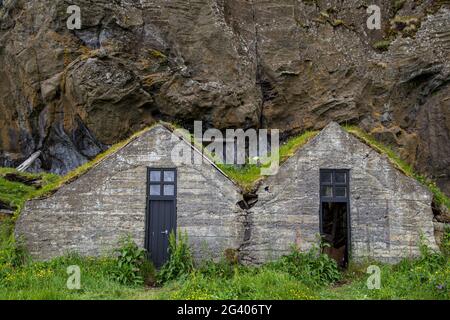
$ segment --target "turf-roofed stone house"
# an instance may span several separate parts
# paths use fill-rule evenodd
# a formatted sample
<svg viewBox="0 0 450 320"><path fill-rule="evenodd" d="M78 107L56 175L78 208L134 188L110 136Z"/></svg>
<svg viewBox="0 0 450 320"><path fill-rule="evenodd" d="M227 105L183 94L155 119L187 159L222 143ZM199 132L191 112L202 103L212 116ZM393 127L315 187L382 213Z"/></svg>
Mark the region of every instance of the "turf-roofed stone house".
<svg viewBox="0 0 450 320"><path fill-rule="evenodd" d="M350 258L357 260L369 258L390 262L418 254L421 235L431 247L436 248L431 211L432 196L428 189L393 166L387 158L342 129L337 123L331 123L279 167L278 173L263 180L256 193L258 201L250 207L239 188L205 157L199 164L174 164L171 156L175 146L182 144L198 156L200 152L165 126L159 124L141 134L127 145L109 156L76 180L63 186L53 195L45 199L34 200L27 203L17 223L16 233L24 238L32 255L43 260L72 251L87 255L98 255L115 246L122 235L131 234L138 243L149 250L156 265L161 265L167 258L167 240L169 231L181 229L187 232L196 259L222 256L227 249L235 249L243 263L261 263L288 253L293 244L305 251L318 243L318 234L331 245L323 249L341 264L345 265Z"/></svg>
<svg viewBox="0 0 450 320"><path fill-rule="evenodd" d="M278 174L265 180L259 188L258 201L249 211L248 219L252 224L251 237L245 247L246 259L253 262L260 262L275 258L288 252L290 243L305 250L317 243L317 234L320 230L322 237L332 246L324 249L341 264L346 263L350 257L356 260L370 258L386 262L395 262L404 257L419 255L420 238L422 234L429 247L437 248L434 236L433 215L431 207L432 195L428 189L414 179L406 176L392 165L387 157L379 153L342 129L337 123L331 123L280 167Z"/></svg>
<svg viewBox="0 0 450 320"><path fill-rule="evenodd" d="M194 151L191 154L200 155L188 143L163 125L158 124L143 133L124 147L109 156L76 180L63 186L54 194L48 198L28 201L17 223L16 234L23 237L32 256L41 259L47 259L71 252L77 252L84 255L101 255L117 245L118 238L130 234L136 242L149 250L156 265L161 265L167 258L168 234L173 230L181 229L188 233L195 257L210 255L214 258L229 248L238 249L243 235L242 212L237 203L242 200L239 188L206 159L189 164L177 165L172 162L172 150Z"/></svg>

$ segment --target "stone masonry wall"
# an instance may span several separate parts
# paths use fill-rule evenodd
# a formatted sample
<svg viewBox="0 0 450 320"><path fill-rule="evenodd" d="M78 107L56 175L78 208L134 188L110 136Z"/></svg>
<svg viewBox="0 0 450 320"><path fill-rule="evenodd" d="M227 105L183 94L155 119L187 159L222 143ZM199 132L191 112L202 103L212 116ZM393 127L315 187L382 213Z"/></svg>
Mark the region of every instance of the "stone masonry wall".
<svg viewBox="0 0 450 320"><path fill-rule="evenodd" d="M343 130L338 124L332 123L280 167L279 173L268 178L259 188L259 201L249 212L248 220L251 226L251 236L243 252L245 259L250 262L260 263L268 259L272 259L288 252L291 245L296 244L301 250L306 250L318 241L320 217L319 169L350 169L351 259L360 260L369 257L380 261L393 262L398 261L401 257L414 256L419 253L419 238L422 233L431 247L436 248L433 231L431 204L432 197L427 189L415 180L406 176L392 166L388 159Z"/></svg>
<svg viewBox="0 0 450 320"><path fill-rule="evenodd" d="M71 252L77 252L84 255L102 255L117 245L117 241L122 235L131 234L138 244L144 246L145 232L146 198L146 167L175 167L171 160L171 153L174 145L181 142L172 133L161 125L157 125L86 173L76 180L64 186L49 198L34 200L27 203L17 223L16 230L17 236L23 237L32 256L39 259L47 259ZM178 227L187 232L196 258L208 255L218 257L227 248L238 249L243 239L243 212L237 204L242 198L237 187L210 164L204 162L199 165L183 165L178 167L177 214Z"/></svg>
<svg viewBox="0 0 450 320"><path fill-rule="evenodd" d="M252 263L260 263L288 253L291 245L296 245L305 251L318 241L320 203L319 190L319 169L350 169L351 258L358 260L368 258L389 262L398 261L401 257L418 255L419 251L419 238L422 233L432 247L436 248L433 232L430 192L415 180L404 175L392 166L386 158L341 129L338 124L332 123L280 167L278 174L265 180L258 190L259 201L251 209L244 211L236 204L243 199L238 188L209 163L178 166L177 207L177 226L187 232L196 258L220 257L227 248L239 249L243 260ZM86 255L101 255L117 245L117 241L122 235L131 234L140 246L144 246L146 205L146 167L175 167L171 159L171 151L181 141L163 126L157 125L74 181L62 187L51 197L31 201L27 203L17 223L16 234L23 238L32 256L39 259L48 259L73 251Z"/></svg>

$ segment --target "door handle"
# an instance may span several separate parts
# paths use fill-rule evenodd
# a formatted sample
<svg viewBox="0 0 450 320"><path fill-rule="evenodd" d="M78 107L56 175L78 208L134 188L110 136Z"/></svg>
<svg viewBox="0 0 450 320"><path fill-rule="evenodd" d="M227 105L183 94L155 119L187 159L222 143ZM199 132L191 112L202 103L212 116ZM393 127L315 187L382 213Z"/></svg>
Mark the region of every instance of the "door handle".
<svg viewBox="0 0 450 320"><path fill-rule="evenodd" d="M164 230L166 231L162 231L161 234L169 235L168 234L168 230Z"/></svg>

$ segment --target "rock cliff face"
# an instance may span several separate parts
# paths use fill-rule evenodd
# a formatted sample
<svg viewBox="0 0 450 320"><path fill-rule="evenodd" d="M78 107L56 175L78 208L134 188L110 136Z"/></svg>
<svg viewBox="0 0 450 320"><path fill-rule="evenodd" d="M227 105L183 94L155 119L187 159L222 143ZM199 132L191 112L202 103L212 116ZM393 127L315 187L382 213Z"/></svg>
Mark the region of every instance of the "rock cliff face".
<svg viewBox="0 0 450 320"><path fill-rule="evenodd" d="M194 119L218 128L235 127L262 127L279 128L287 135L314 128L323 128L329 120L358 124L377 138L391 145L419 171L433 177L449 195L450 188L450 5L442 0L394 1L382 0L372 1L381 8L382 30L368 30L366 9L371 1L273 0L72 0L3 0L0 10L0 165L14 165L38 149L44 152L34 168L64 173L91 158L111 144L160 118L191 126ZM67 6L75 4L81 8L82 29L67 30Z"/></svg>

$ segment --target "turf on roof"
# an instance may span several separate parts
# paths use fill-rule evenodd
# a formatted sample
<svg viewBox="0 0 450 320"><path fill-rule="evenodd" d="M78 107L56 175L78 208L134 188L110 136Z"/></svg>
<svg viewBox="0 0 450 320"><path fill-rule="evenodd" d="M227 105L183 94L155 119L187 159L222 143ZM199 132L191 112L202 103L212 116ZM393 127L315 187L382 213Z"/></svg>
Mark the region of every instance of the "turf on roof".
<svg viewBox="0 0 450 320"><path fill-rule="evenodd" d="M32 177L40 177L44 181L42 189L38 189L16 182L10 182L3 178L4 174L18 171L11 168L0 168L0 199L4 202L13 204L20 211L25 201L37 197L47 196L54 192L63 185L69 183L99 164L102 161L118 151L152 128L153 126L144 129L134 134L127 139L116 144L90 161L81 166L62 177L50 174L41 174L35 175L24 173L20 173ZM416 179L430 189L434 196L434 202L436 206L443 205L450 209L450 199L437 187L435 183L416 173L412 169L410 165L405 162L390 148L377 141L371 136L355 126L345 126L344 129L380 153L386 154L391 163L405 174ZM260 173L260 169L257 165L249 164L241 166L218 164L217 165L228 177L242 188L244 192L254 191L259 181L265 178ZM309 131L291 138L280 146L280 165L292 156L304 145L319 133L318 131ZM186 140L191 140L197 148L206 151L203 147L190 136ZM172 130L176 128L174 126L165 123L164 126ZM213 160L213 156L204 151L205 156Z"/></svg>
<svg viewBox="0 0 450 320"><path fill-rule="evenodd" d="M355 136L360 140L371 147L375 150L382 154L386 155L391 163L398 169L408 176L414 178L422 184L426 186L433 193L434 199L434 204L437 208L442 205L450 209L450 198L445 195L437 186L436 183L427 178L426 177L415 172L412 167L398 156L390 147L383 144L358 127L356 126L344 126L345 130Z"/></svg>

